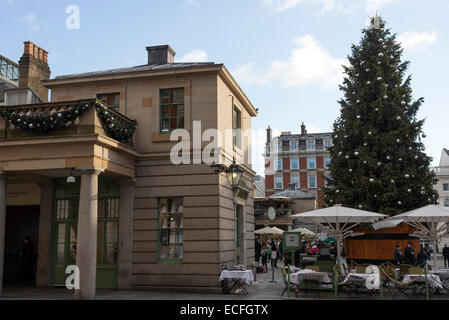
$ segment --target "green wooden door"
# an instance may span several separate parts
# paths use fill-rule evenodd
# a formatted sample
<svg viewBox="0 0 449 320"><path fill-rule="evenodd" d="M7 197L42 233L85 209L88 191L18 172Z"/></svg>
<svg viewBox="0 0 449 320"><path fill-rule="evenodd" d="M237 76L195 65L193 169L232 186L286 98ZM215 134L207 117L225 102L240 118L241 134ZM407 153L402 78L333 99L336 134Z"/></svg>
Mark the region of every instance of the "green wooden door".
<svg viewBox="0 0 449 320"><path fill-rule="evenodd" d="M53 286L65 286L65 282L68 275L65 272L67 266L76 264L77 223L79 204L78 186L72 186L70 191L61 184L61 188L56 190L54 206L53 252L52 257L53 262L52 279ZM112 289L117 288L119 217L119 199L117 189L113 187L103 185L99 190L98 211L97 256L97 269L96 280L97 288Z"/></svg>

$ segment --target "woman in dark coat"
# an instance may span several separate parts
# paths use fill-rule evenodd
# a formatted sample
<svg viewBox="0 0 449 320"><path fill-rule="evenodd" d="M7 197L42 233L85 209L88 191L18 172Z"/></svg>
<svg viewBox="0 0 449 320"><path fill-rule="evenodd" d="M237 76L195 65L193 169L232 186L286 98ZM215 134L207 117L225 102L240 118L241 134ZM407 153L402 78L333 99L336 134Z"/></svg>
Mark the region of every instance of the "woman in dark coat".
<svg viewBox="0 0 449 320"><path fill-rule="evenodd" d="M34 276L35 254L35 250L30 237L25 237L20 253L20 257L22 276L22 281L23 285L27 286L31 286L34 280Z"/></svg>

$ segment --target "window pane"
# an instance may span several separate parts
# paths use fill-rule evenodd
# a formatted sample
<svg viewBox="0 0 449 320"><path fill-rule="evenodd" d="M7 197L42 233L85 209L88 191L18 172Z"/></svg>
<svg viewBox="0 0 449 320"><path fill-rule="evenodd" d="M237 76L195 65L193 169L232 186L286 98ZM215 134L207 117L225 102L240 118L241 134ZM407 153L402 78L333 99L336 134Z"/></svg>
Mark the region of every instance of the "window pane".
<svg viewBox="0 0 449 320"><path fill-rule="evenodd" d="M159 200L159 210L160 214L159 225L159 259L180 259L183 257L182 250L182 245L184 241L183 234L183 198L163 198Z"/></svg>
<svg viewBox="0 0 449 320"><path fill-rule="evenodd" d="M315 169L316 167L316 158L308 158L308 165L309 169Z"/></svg>
<svg viewBox="0 0 449 320"><path fill-rule="evenodd" d="M69 263L76 263L77 237L77 225L75 224L70 224L70 244L69 253L70 251L69 258Z"/></svg>
<svg viewBox="0 0 449 320"><path fill-rule="evenodd" d="M310 176L309 177L309 188L316 188L316 176L314 175Z"/></svg>
<svg viewBox="0 0 449 320"><path fill-rule="evenodd" d="M57 259L56 259L58 264L64 264L65 262L65 239L66 225L64 224L58 224L57 237Z"/></svg>
<svg viewBox="0 0 449 320"><path fill-rule="evenodd" d="M114 264L117 262L118 246L118 223L116 222L107 222L106 225L106 249L105 264Z"/></svg>

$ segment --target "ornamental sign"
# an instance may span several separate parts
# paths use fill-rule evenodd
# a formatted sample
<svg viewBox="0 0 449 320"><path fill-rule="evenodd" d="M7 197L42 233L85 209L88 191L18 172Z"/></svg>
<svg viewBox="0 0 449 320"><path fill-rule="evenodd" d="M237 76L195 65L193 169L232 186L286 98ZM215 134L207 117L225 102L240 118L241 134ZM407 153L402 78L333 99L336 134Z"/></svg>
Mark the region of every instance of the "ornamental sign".
<svg viewBox="0 0 449 320"><path fill-rule="evenodd" d="M273 219L274 221L276 217L276 213L274 208L272 207L271 206L268 210L268 218L273 221Z"/></svg>

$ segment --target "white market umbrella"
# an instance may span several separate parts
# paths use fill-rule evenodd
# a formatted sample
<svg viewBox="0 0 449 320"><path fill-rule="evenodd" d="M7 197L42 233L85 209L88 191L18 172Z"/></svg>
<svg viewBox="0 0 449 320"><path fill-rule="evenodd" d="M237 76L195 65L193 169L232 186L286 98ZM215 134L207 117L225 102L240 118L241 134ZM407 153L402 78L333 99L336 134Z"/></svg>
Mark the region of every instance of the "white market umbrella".
<svg viewBox="0 0 449 320"><path fill-rule="evenodd" d="M282 235L285 231L279 228L275 227L272 227L270 228L276 231L281 233Z"/></svg>
<svg viewBox="0 0 449 320"><path fill-rule="evenodd" d="M277 228L276 229L274 228L266 227L255 231L255 234L260 234L273 235L271 234L282 235L283 233L283 231ZM276 230L277 229L279 230Z"/></svg>
<svg viewBox="0 0 449 320"><path fill-rule="evenodd" d="M396 219L394 220L401 219L406 223L420 230L413 234L427 239L433 243L433 262L435 270L438 271L436 251L438 242L447 230L447 224L449 221L449 208L436 205L430 205L410 211L394 216L388 220Z"/></svg>
<svg viewBox="0 0 449 320"><path fill-rule="evenodd" d="M316 236L317 235L313 232L305 228L300 227L289 231L290 232L300 232L302 237L307 238L311 238Z"/></svg>
<svg viewBox="0 0 449 320"><path fill-rule="evenodd" d="M316 224L318 228L329 235L332 235L338 241L337 250L337 257L338 265L341 265L341 247L340 245L344 239L350 236L361 235L361 234L355 234L352 229L356 226L362 223L373 223L388 216L376 213L368 211L344 207L340 205L334 205L336 206L306 212L293 215L292 218L305 222L311 222Z"/></svg>

